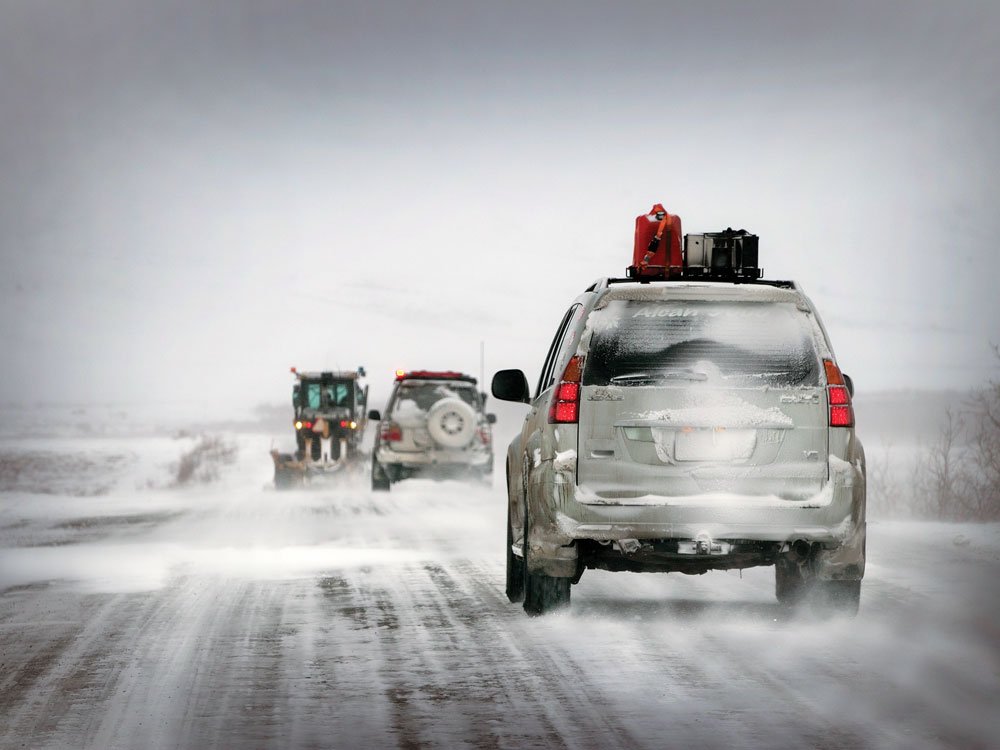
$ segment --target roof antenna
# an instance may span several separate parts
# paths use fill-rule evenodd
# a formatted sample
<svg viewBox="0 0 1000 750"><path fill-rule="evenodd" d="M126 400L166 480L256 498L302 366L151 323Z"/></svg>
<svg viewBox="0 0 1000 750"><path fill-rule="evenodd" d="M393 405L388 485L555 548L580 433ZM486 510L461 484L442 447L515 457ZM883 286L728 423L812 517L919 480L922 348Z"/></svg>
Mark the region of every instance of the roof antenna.
<svg viewBox="0 0 1000 750"><path fill-rule="evenodd" d="M481 375L480 379L481 387L485 388L485 341L481 339L480 344L480 373Z"/></svg>

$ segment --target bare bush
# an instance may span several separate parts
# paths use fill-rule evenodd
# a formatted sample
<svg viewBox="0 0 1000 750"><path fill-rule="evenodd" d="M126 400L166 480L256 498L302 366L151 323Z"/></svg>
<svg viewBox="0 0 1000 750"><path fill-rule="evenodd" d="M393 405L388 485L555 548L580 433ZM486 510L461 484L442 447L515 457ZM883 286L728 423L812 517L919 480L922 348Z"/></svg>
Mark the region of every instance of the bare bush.
<svg viewBox="0 0 1000 750"><path fill-rule="evenodd" d="M949 411L935 443L925 449L915 471L914 482L916 509L920 515L943 520L983 522L1000 520L1000 381L991 381L989 385L976 392L967 402L961 414ZM999 359L1000 350L994 347Z"/></svg>
<svg viewBox="0 0 1000 750"><path fill-rule="evenodd" d="M974 469L969 478L968 496L966 504L970 513L978 520L1000 520L1000 381L993 380L987 387L976 393L971 401L969 459ZM1000 360L1000 350L993 348Z"/></svg>
<svg viewBox="0 0 1000 750"><path fill-rule="evenodd" d="M892 442L884 445L880 455L873 461L867 462L867 490L868 508L872 515L886 517L891 517L901 515L904 508L904 501L909 498L905 495L899 480L893 475Z"/></svg>
<svg viewBox="0 0 1000 750"><path fill-rule="evenodd" d="M235 445L218 436L202 435L191 449L182 456L176 468L174 486L182 486L193 482L206 483L219 479L220 466L234 463L237 453L237 449Z"/></svg>
<svg viewBox="0 0 1000 750"><path fill-rule="evenodd" d="M914 472L913 488L914 510L918 515L930 518L946 520L970 520L963 517L969 474L968 459L963 441L964 423L962 417L949 408L946 414L945 424L941 427L935 442L923 448Z"/></svg>

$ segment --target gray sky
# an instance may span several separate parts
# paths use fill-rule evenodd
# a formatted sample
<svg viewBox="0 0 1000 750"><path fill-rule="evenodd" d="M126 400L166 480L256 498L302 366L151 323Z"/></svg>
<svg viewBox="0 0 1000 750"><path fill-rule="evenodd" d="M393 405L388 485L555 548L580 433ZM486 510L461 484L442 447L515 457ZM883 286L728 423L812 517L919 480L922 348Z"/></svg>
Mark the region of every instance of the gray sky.
<svg viewBox="0 0 1000 750"><path fill-rule="evenodd" d="M659 201L683 218L685 232L745 226L761 235L762 264L768 277L796 278L820 307L842 365L861 389L969 387L998 372L989 342L1000 342L998 178L1000 155L1000 6L992 2L390 3L352 2L0 2L0 401L203 401L246 405L286 399L291 381L286 368L367 367L375 390L382 393L395 367L456 368L478 373L480 340L486 343L487 369L522 366L533 379L564 307L598 275L620 275L630 260L633 218Z"/></svg>

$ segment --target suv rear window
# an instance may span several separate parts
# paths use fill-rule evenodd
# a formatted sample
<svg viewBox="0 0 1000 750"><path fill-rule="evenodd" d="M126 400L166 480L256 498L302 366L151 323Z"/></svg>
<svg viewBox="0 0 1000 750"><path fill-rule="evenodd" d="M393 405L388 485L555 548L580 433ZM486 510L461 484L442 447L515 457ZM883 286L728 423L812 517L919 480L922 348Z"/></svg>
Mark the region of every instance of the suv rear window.
<svg viewBox="0 0 1000 750"><path fill-rule="evenodd" d="M438 382L434 381L420 382L409 381L399 385L393 403L390 407L390 411L399 409L427 411L441 399L458 397L477 410L481 409L478 391L471 385L452 382ZM405 405L404 402L413 402Z"/></svg>
<svg viewBox="0 0 1000 750"><path fill-rule="evenodd" d="M680 386L694 381L722 378L732 385L769 385L780 386L819 385L819 365L807 314L792 303L757 302L665 301L612 300L603 308L590 313L588 325L593 331L583 378L584 385L645 385L675 382Z"/></svg>

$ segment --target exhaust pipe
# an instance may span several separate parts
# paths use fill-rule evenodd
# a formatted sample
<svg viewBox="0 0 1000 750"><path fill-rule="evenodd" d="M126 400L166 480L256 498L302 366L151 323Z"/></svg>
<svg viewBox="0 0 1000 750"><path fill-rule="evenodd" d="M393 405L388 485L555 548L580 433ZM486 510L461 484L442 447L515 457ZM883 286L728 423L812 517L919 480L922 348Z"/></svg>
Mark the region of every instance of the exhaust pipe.
<svg viewBox="0 0 1000 750"><path fill-rule="evenodd" d="M812 548L812 544L802 539L798 539L791 543L790 547L789 558L795 562L800 562L806 560L810 555Z"/></svg>

